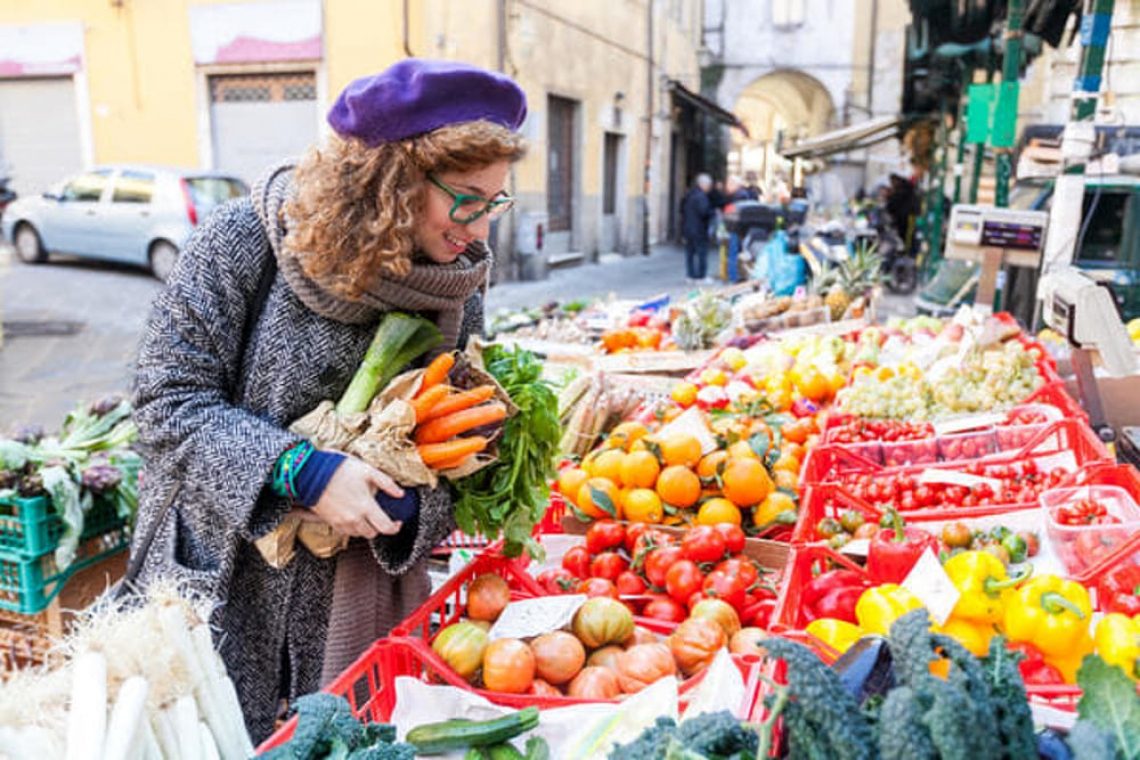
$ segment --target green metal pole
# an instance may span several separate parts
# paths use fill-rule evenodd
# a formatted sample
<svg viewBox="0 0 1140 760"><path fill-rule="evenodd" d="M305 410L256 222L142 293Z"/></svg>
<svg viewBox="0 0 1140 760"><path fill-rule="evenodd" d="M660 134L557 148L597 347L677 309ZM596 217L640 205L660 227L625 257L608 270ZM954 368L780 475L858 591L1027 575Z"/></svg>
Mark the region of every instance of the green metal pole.
<svg viewBox="0 0 1140 760"><path fill-rule="evenodd" d="M964 72L961 90L963 95L960 99L958 119L958 139L957 154L954 169L954 180L953 203L957 204L961 201L962 179L964 172L964 165L966 145L966 117L968 100L965 96L973 79L973 72L970 68Z"/></svg>
<svg viewBox="0 0 1140 760"><path fill-rule="evenodd" d="M985 148L985 142L974 143L972 175L969 193L969 204L977 204L978 189L984 166ZM992 43L987 50L986 67L986 84L993 84L995 68L995 58Z"/></svg>
<svg viewBox="0 0 1140 760"><path fill-rule="evenodd" d="M1018 81L1021 51L1022 29L1022 0L1008 0L1007 9L1006 30L1004 36L1002 71L1002 84L1004 88ZM1012 146L995 147L997 151L995 173L996 173L995 202L996 207L1008 207L1009 187L1012 170ZM999 107L1014 108L1012 118L1015 124L1017 103L1015 97L1012 103L999 97Z"/></svg>
<svg viewBox="0 0 1140 760"><path fill-rule="evenodd" d="M942 249L942 232L944 212L943 200L948 149L948 130L946 125L947 105L945 93L941 98L938 129L934 145L940 146L940 155L937 162L932 162L931 186L927 195L928 243L927 251L934 252L927 255L921 274L926 282L935 274Z"/></svg>

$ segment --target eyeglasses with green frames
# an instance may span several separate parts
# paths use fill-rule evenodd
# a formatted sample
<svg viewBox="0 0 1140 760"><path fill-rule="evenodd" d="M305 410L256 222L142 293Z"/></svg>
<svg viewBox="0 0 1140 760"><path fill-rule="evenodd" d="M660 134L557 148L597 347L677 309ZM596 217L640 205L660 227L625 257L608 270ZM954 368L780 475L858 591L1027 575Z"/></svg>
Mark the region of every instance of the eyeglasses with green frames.
<svg viewBox="0 0 1140 760"><path fill-rule="evenodd" d="M453 205L449 212L449 218L459 224L470 224L485 215L492 220L499 218L513 207L515 199L509 196L489 200L477 195L460 193L448 186L431 173L426 176L430 182L453 198Z"/></svg>

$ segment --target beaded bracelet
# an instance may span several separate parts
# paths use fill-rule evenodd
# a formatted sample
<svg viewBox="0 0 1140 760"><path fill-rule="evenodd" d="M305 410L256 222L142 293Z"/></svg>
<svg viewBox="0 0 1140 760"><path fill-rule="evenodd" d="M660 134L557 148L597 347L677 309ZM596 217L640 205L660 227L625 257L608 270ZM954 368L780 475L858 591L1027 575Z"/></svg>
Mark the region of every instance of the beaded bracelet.
<svg viewBox="0 0 1140 760"><path fill-rule="evenodd" d="M297 497L294 482L296 474L313 453L314 447L307 441L302 441L288 449L280 455L273 470L271 488L279 495L295 501Z"/></svg>

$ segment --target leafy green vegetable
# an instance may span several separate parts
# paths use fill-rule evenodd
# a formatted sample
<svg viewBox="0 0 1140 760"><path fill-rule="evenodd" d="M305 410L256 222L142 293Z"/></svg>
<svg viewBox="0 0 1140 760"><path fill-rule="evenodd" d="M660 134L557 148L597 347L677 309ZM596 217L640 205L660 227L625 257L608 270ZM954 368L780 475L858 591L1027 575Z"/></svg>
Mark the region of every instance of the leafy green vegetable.
<svg viewBox="0 0 1140 760"><path fill-rule="evenodd" d="M1078 705L1079 722L1088 722L1115 740L1116 750L1115 757L1127 760L1137 760L1140 756L1140 697L1137 693L1136 685L1121 668L1106 663L1100 656L1090 654L1085 657L1077 674L1077 683L1084 690Z"/></svg>
<svg viewBox="0 0 1140 760"><path fill-rule="evenodd" d="M291 740L262 755L262 760L414 760L415 749L409 744L395 742L395 728L389 724L362 724L353 714L350 703L342 696L321 692L301 696L295 703L298 717L297 725Z"/></svg>
<svg viewBox="0 0 1140 760"><path fill-rule="evenodd" d="M533 529L544 517L549 498L549 481L555 475L554 462L561 436L557 397L549 383L541 377L542 365L533 353L517 347L512 349L495 344L486 347L483 354L485 368L504 389L518 409L518 413L506 419L499 445L498 460L488 467L452 483L456 494L455 515L459 527L469 535L481 534L491 538L502 534L504 538L504 553L509 557L519 556L524 549L533 557L541 556L541 549L532 536Z"/></svg>

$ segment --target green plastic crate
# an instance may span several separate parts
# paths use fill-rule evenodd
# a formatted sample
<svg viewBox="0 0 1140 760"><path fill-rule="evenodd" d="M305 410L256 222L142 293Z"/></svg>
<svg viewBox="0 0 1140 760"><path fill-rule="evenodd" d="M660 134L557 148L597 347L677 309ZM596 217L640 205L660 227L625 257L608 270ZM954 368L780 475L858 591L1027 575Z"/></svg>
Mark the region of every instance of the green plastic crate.
<svg viewBox="0 0 1140 760"><path fill-rule="evenodd" d="M38 613L46 608L63 587L68 579L79 570L127 548L129 544L129 532L125 526L83 540L78 547L75 560L67 567L59 570L52 551L35 558L29 558L16 554L0 553L0 609L28 615Z"/></svg>
<svg viewBox="0 0 1140 760"><path fill-rule="evenodd" d="M15 554L27 559L39 557L56 549L63 532L63 522L54 510L48 497L39 496L30 498L12 497L0 499L0 554L10 555ZM81 541L123 527L124 521L117 513L113 499L95 495L92 507L85 516Z"/></svg>

